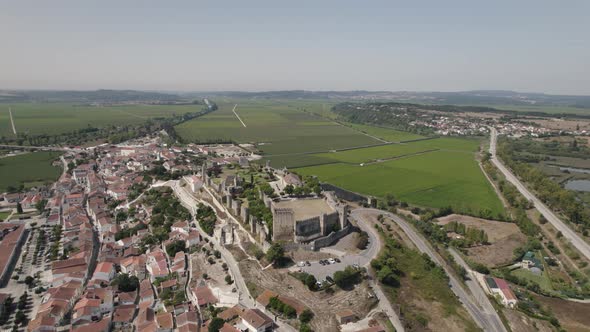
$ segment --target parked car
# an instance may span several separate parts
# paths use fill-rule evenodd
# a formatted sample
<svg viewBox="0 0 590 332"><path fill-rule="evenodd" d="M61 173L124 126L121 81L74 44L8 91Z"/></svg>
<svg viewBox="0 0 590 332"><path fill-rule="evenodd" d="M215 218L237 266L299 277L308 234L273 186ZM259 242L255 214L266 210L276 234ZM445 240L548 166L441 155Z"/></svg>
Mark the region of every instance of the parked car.
<svg viewBox="0 0 590 332"><path fill-rule="evenodd" d="M298 263L298 267L303 267L307 264L305 262L301 261Z"/></svg>
<svg viewBox="0 0 590 332"><path fill-rule="evenodd" d="M336 262L334 258L329 258L331 259L328 259L329 264L335 264Z"/></svg>
<svg viewBox="0 0 590 332"><path fill-rule="evenodd" d="M334 283L334 281L332 277L328 276L326 276L326 281L331 282L329 283Z"/></svg>
<svg viewBox="0 0 590 332"><path fill-rule="evenodd" d="M311 266L311 263L308 261L307 261L304 263L308 266Z"/></svg>
<svg viewBox="0 0 590 332"><path fill-rule="evenodd" d="M334 260L338 263L340 263L342 261L338 258L334 258Z"/></svg>
<svg viewBox="0 0 590 332"><path fill-rule="evenodd" d="M320 260L319 263L319 264L323 266L326 265L325 261L324 260Z"/></svg>

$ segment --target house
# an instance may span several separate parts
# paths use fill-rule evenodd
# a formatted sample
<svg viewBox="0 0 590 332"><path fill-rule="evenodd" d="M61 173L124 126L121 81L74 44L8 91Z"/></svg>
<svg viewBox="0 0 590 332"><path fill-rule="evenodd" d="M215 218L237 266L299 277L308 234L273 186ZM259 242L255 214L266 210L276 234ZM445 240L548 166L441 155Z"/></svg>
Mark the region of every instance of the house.
<svg viewBox="0 0 590 332"><path fill-rule="evenodd" d="M194 175L188 178L188 183L192 192L194 193L200 190L203 186L203 181L201 177L199 176Z"/></svg>
<svg viewBox="0 0 590 332"><path fill-rule="evenodd" d="M212 291L208 286L204 285L200 285L194 288L193 288L192 292L193 298L197 300L197 305L200 307L205 307L209 305L210 304L214 304L218 302L218 299L214 296Z"/></svg>
<svg viewBox="0 0 590 332"><path fill-rule="evenodd" d="M73 332L109 332L110 330L111 321L110 317L106 317L101 320L96 322L91 322L91 323L75 327L74 327L70 330Z"/></svg>
<svg viewBox="0 0 590 332"><path fill-rule="evenodd" d="M289 173L282 177L281 182L282 186L284 187L288 185L295 187L301 186L303 183L299 177L295 174L291 173Z"/></svg>
<svg viewBox="0 0 590 332"><path fill-rule="evenodd" d="M95 269L94 273L91 280L95 281L107 283L113 279L115 275L115 268L113 263L109 262L102 262L98 263Z"/></svg>
<svg viewBox="0 0 590 332"><path fill-rule="evenodd" d="M523 257L520 264L522 267L528 269L535 274L539 275L542 274L544 267L542 263L539 259L536 258L534 253L530 251L527 251Z"/></svg>
<svg viewBox="0 0 590 332"><path fill-rule="evenodd" d="M272 331L274 324L272 319L258 309L247 309L242 313L241 318L241 323L246 327L248 332L257 332Z"/></svg>
<svg viewBox="0 0 590 332"><path fill-rule="evenodd" d="M179 222L175 222L171 227L171 231L174 232L178 232L186 234L190 233L189 232L189 227L188 222L184 221L177 221Z"/></svg>
<svg viewBox="0 0 590 332"><path fill-rule="evenodd" d="M176 320L177 330L180 332L188 332L197 331L198 327L198 322L199 322L197 314L195 311L186 311L176 316Z"/></svg>
<svg viewBox="0 0 590 332"><path fill-rule="evenodd" d="M500 298L502 304L507 307L512 308L517 304L517 298L511 290L508 284L505 280L497 278L489 277L485 277L485 283L487 287L489 293Z"/></svg>
<svg viewBox="0 0 590 332"><path fill-rule="evenodd" d="M356 321L357 318L355 314L350 309L346 309L336 313L336 317L337 321L341 324L345 324L350 323Z"/></svg>
<svg viewBox="0 0 590 332"><path fill-rule="evenodd" d="M121 305L115 308L113 315L112 321L115 328L131 327L132 325L135 312L136 309L134 304L130 305Z"/></svg>
<svg viewBox="0 0 590 332"><path fill-rule="evenodd" d="M156 316L156 320L158 328L158 332L169 332L173 330L174 326L174 322L172 314L168 312L163 312L165 313L161 313Z"/></svg>
<svg viewBox="0 0 590 332"><path fill-rule="evenodd" d="M123 305L134 305L138 295L137 291L132 291L130 292L122 292L118 294L118 303L120 306Z"/></svg>

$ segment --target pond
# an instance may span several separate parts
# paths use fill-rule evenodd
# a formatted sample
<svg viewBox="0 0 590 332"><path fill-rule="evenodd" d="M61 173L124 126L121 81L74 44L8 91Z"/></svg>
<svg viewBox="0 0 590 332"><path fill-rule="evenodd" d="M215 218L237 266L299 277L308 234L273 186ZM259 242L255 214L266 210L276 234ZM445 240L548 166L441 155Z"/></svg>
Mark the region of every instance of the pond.
<svg viewBox="0 0 590 332"><path fill-rule="evenodd" d="M590 169L577 168L571 167L565 167L550 165L550 167L559 168L561 172L562 171L567 171L577 173L590 174Z"/></svg>
<svg viewBox="0 0 590 332"><path fill-rule="evenodd" d="M571 180L566 182L564 187L569 190L581 191L586 192L590 192L590 180Z"/></svg>

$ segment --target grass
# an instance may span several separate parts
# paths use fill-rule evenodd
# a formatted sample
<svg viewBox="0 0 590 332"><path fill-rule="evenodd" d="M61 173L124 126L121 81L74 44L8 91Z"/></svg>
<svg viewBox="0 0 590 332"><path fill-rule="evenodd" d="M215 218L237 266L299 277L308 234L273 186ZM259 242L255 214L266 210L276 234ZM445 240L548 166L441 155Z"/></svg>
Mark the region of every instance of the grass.
<svg viewBox="0 0 590 332"><path fill-rule="evenodd" d="M9 216L11 212L7 211L1 211L0 214L0 222L5 221L8 216Z"/></svg>
<svg viewBox="0 0 590 332"><path fill-rule="evenodd" d="M476 326L466 311L462 308L461 304L448 286L448 277L442 268L435 265L417 250L395 245L395 241L389 242L387 237L384 233L380 232L387 244L381 251L377 260L386 261L392 260L395 264L396 269L400 271L399 276L399 287L394 287L386 284L382 284L393 303L399 304L405 318L414 326L427 326L433 315L439 315L438 319L444 319L449 316L454 316L461 320L464 325L465 330L477 330ZM426 311L421 310L414 301L421 303L432 303L435 308L440 303L441 313L436 310Z"/></svg>
<svg viewBox="0 0 590 332"><path fill-rule="evenodd" d="M13 136L9 116L8 107L12 107L12 112L17 132L32 134L46 134L51 135L69 132L90 126L101 127L112 125L124 125L141 123L152 118L172 116L200 110L203 105L137 105L98 107L59 103L16 103L14 104L0 104L0 136Z"/></svg>
<svg viewBox="0 0 590 332"><path fill-rule="evenodd" d="M176 127L177 132L185 141L200 142L209 142L217 140L234 141L240 143L258 143L258 147L265 155L278 155L298 153L321 152L338 149L380 144L381 142L350 128L343 126L312 113L312 109L321 110L325 107L323 103L310 101L264 101L236 100L218 103L219 109L205 116L184 123ZM247 126L243 127L232 111L234 104L238 104L236 111Z"/></svg>
<svg viewBox="0 0 590 332"><path fill-rule="evenodd" d="M543 290L547 293L553 293L554 291L549 278L545 270L541 275L537 275L525 269L518 269L511 272L513 275L523 279L537 283L540 287Z"/></svg>
<svg viewBox="0 0 590 332"><path fill-rule="evenodd" d="M52 165L52 162L59 157L59 153L55 152L44 152L36 152L9 157L0 159L0 192L6 191L9 186L17 187L22 184L26 187L32 183L49 183L55 181L61 173L60 168Z"/></svg>

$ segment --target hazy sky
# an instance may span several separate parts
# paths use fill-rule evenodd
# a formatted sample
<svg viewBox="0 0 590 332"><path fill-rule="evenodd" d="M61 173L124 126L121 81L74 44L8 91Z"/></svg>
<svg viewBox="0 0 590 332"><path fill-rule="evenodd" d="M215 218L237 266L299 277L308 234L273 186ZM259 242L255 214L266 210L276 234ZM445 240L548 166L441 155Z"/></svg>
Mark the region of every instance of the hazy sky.
<svg viewBox="0 0 590 332"><path fill-rule="evenodd" d="M590 0L520 0L346 1L279 1L220 1L118 1L0 0L0 88L84 89L113 88L168 90L269 90L292 89L323 90L389 90L450 91L474 89L499 89L570 94L590 94Z"/></svg>

